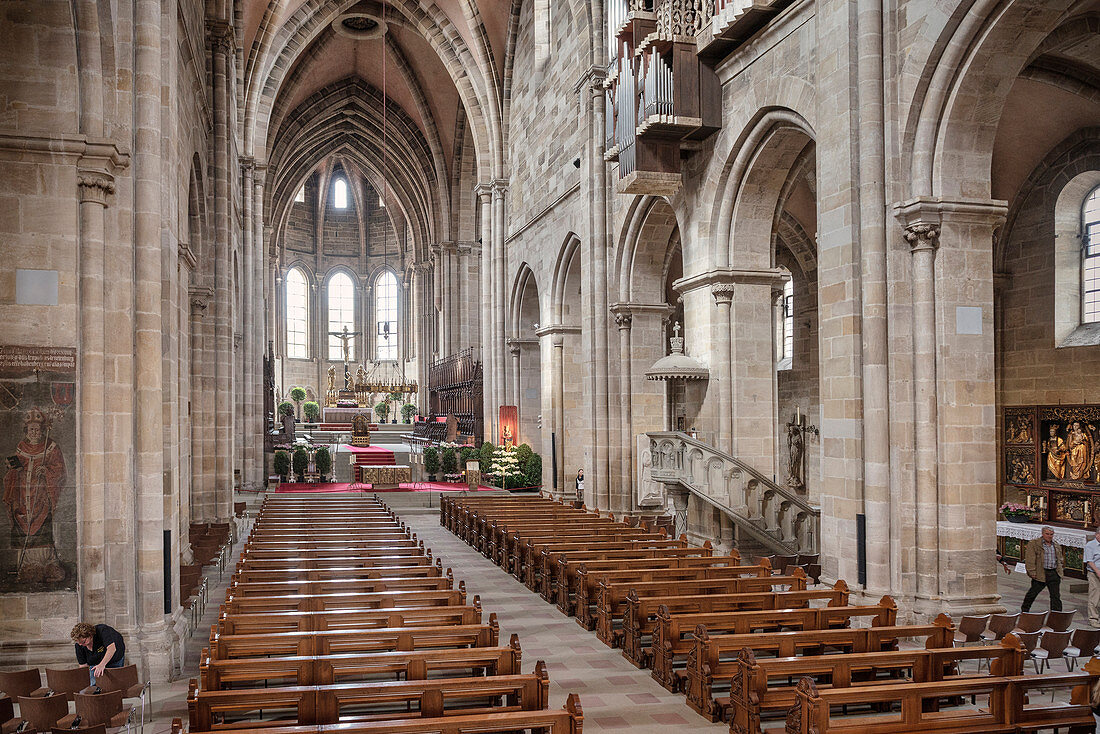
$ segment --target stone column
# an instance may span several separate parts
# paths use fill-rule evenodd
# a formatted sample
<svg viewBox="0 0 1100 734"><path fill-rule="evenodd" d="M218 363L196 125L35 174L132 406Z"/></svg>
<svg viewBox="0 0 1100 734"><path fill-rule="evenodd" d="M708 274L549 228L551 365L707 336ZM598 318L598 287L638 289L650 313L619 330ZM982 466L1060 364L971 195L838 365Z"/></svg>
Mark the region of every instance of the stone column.
<svg viewBox="0 0 1100 734"><path fill-rule="evenodd" d="M628 310L619 310L614 313L619 334L620 394L620 431L622 446L620 471L622 479L624 502L619 511L634 510L634 499L633 460L634 437L632 427L632 373L630 339L633 316Z"/></svg>
<svg viewBox="0 0 1100 734"><path fill-rule="evenodd" d="M553 404L553 424L556 437L556 459L558 475L558 483L559 492L563 494L567 491L564 456L565 440L564 403L564 334L559 331L552 333L552 382Z"/></svg>
<svg viewBox="0 0 1100 734"><path fill-rule="evenodd" d="M486 307L491 311L492 299L492 187L487 184L478 184L475 189L480 208L481 242L481 255L479 276L482 306L480 324L480 353L483 366L483 419L484 441L495 434L496 410L493 392L492 364L493 360L493 316L486 312Z"/></svg>
<svg viewBox="0 0 1100 734"><path fill-rule="evenodd" d="M235 454L234 420L233 409L235 402L232 375L233 363L231 290L229 161L230 109L232 102L230 91L230 63L234 49L233 28L219 21L211 29L213 93L211 99L213 114L215 212L214 219L214 320L215 340L213 358L215 377L214 431L217 441L216 445L214 488L217 520L226 521L232 518L233 458Z"/></svg>
<svg viewBox="0 0 1100 734"><path fill-rule="evenodd" d="M242 440L242 488L255 489L257 483L256 466L263 456L256 453L256 443L253 439L253 432L256 428L256 416L257 410L255 385L259 372L257 368L256 315L254 291L259 282L254 280L256 252L253 207L254 203L253 190L254 159L241 157L243 236L243 264L240 282L244 307L240 317L243 341L242 348L241 401L244 407Z"/></svg>
<svg viewBox="0 0 1100 734"><path fill-rule="evenodd" d="M438 244L431 247L433 268L434 319L437 331L437 343L440 356L445 356L450 349L448 317L449 319L449 309L447 308L445 282L445 265L446 255L443 244Z"/></svg>
<svg viewBox="0 0 1100 734"><path fill-rule="evenodd" d="M472 249L468 242L457 246L457 279L455 293L459 322L455 352L471 347L471 318L475 305L471 297L470 282L471 277L469 263Z"/></svg>
<svg viewBox="0 0 1100 734"><path fill-rule="evenodd" d="M80 560L80 610L89 618L106 618L104 551L105 539L105 472L104 459L105 425L104 374L106 353L104 322L105 255L105 213L109 196L115 193L114 177L104 170L80 169L78 173L80 204L80 410L81 465L80 542L78 549Z"/></svg>
<svg viewBox="0 0 1100 734"><path fill-rule="evenodd" d="M599 507L610 507L612 490L610 456L610 416L608 387L610 366L608 348L608 334L610 327L607 268L608 254L607 197L608 193L607 164L604 159L606 99L602 74L593 74L585 78L591 112L588 135L589 173L592 182L590 255L592 298L592 387L593 421L595 432L594 470L590 474L586 472L586 491L591 481Z"/></svg>
<svg viewBox="0 0 1100 734"><path fill-rule="evenodd" d="M431 265L427 263L418 263L414 274L417 306L419 316L416 327L419 341L417 360L419 393L417 403L421 414L426 416L430 413L429 396L429 376L428 372L431 361L429 342L429 331L431 327L429 295L427 285L427 281Z"/></svg>
<svg viewBox="0 0 1100 734"><path fill-rule="evenodd" d="M265 451L264 433L267 426L267 418L264 412L264 376L263 365L266 354L269 329L267 318L268 281L266 277L266 251L263 222L263 203L266 166L256 165L254 169L252 189L245 192L253 197L252 222L246 222L246 227L251 226L253 230L253 290L251 299L253 312L253 333L249 336L254 340L253 365L254 381L250 388L254 403L253 419L247 440L253 443L254 466L252 467L254 488L262 487L266 480Z"/></svg>
<svg viewBox="0 0 1100 734"><path fill-rule="evenodd" d="M162 348L161 137L161 4L153 0L140 0L135 7L134 96L134 247L135 269L134 338L134 468L133 495L135 502L133 540L136 585L133 618L137 635L131 646L141 668L154 680L168 680L171 670L172 651L166 619L163 577L164 477Z"/></svg>
<svg viewBox="0 0 1100 734"><path fill-rule="evenodd" d="M944 200L927 198L894 206L911 250L911 287L913 307L913 403L917 591L914 605L918 613L936 609L950 614L985 613L1004 609L998 602L994 565L988 560L994 553L996 512L996 406L994 366L992 232L1004 220L1005 202L982 200Z"/></svg>
<svg viewBox="0 0 1100 734"><path fill-rule="evenodd" d="M518 407L520 404L521 391L520 390L520 372L521 344L512 340L508 345L511 358L511 365L513 377L512 383L511 400L512 404Z"/></svg>
<svg viewBox="0 0 1100 734"><path fill-rule="evenodd" d="M507 180L500 179L493 181L492 213L493 217L493 264L492 297L494 365L493 372L494 403L499 406L505 400L507 383L505 358L506 310L506 264L505 241L506 228L505 217L505 200L508 184Z"/></svg>
<svg viewBox="0 0 1100 734"><path fill-rule="evenodd" d="M204 432L208 430L208 421L202 396L204 388L204 367L206 360L203 345L204 319L210 295L208 289L192 288L189 292L190 297L191 379L191 398L192 414L191 418L192 466L192 507L193 519L197 522L206 522L213 518L212 500L206 468Z"/></svg>
<svg viewBox="0 0 1100 734"><path fill-rule="evenodd" d="M718 448L733 455L733 404L731 350L730 341L732 332L731 307L734 294L734 287L732 283L719 283L711 286L711 292L719 311L715 344L715 362L711 366L712 375L716 376L718 381L719 409L718 432Z"/></svg>

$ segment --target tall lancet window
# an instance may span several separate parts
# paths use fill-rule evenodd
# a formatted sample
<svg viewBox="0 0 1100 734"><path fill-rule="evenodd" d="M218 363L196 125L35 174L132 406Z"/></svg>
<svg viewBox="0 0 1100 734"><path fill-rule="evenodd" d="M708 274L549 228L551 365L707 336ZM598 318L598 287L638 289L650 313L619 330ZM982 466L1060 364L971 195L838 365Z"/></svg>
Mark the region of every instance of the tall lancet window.
<svg viewBox="0 0 1100 734"><path fill-rule="evenodd" d="M330 335L328 347L328 360L343 361L343 340L331 334L341 332L346 327L348 332L354 332L354 309L355 305L354 286L352 280L346 273L338 272L329 279L327 290L328 316L328 323ZM349 340L349 360L355 360L354 340Z"/></svg>
<svg viewBox="0 0 1100 734"><path fill-rule="evenodd" d="M782 296L776 323L777 369L786 370L793 368L794 325L793 294L793 281L788 272L788 276L784 282Z"/></svg>
<svg viewBox="0 0 1100 734"><path fill-rule="evenodd" d="M376 305L377 346L376 357L378 361L398 359L398 287L397 280L393 272L387 271L379 276L375 283Z"/></svg>
<svg viewBox="0 0 1100 734"><path fill-rule="evenodd" d="M1082 323L1100 322L1100 187L1096 187L1086 198L1083 206L1082 231L1083 236L1082 261Z"/></svg>
<svg viewBox="0 0 1100 734"><path fill-rule="evenodd" d="M348 194L347 181L343 178L336 178L333 185L333 206L337 209L346 209L348 206Z"/></svg>
<svg viewBox="0 0 1100 734"><path fill-rule="evenodd" d="M302 270L295 268L288 272L286 279L286 308L287 354L288 358L303 359L308 358L308 285Z"/></svg>

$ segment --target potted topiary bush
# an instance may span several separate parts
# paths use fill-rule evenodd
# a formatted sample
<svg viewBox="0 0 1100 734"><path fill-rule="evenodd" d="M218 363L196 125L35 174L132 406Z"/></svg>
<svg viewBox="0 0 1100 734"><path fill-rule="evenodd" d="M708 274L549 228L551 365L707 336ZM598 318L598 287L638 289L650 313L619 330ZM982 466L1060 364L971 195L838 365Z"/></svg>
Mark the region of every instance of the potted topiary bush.
<svg viewBox="0 0 1100 734"><path fill-rule="evenodd" d="M540 487L542 483L542 460L539 454L532 453L531 457L528 460L525 469L525 486L530 487Z"/></svg>
<svg viewBox="0 0 1100 734"><path fill-rule="evenodd" d="M440 460L438 450L434 447L427 447L424 451L424 466L425 470L428 475L428 481L432 482L436 481L436 475L440 469Z"/></svg>
<svg viewBox="0 0 1100 734"><path fill-rule="evenodd" d="M491 442L486 441L482 445L479 452L480 471L485 475L490 474L492 465L495 448Z"/></svg>
<svg viewBox="0 0 1100 734"><path fill-rule="evenodd" d="M291 458L289 453L284 450L279 450L274 453L273 466L274 472L279 475L282 482L285 482L291 470Z"/></svg>
<svg viewBox="0 0 1100 734"><path fill-rule="evenodd" d="M416 414L417 408L413 403L405 403L401 409L401 414L403 422L407 424L411 422L412 416Z"/></svg>
<svg viewBox="0 0 1100 734"><path fill-rule="evenodd" d="M293 453L292 464L293 471L297 476L297 480L300 482L304 481L304 476L308 468L309 462L309 455L307 450L303 447L299 446Z"/></svg>
<svg viewBox="0 0 1100 734"><path fill-rule="evenodd" d="M301 412L300 410L301 402L305 400L307 396L306 391L300 387L296 387L291 390L290 395L291 401L292 399L298 409L297 414L297 419L301 421Z"/></svg>
<svg viewBox="0 0 1100 734"><path fill-rule="evenodd" d="M393 408L393 416L392 423L396 425L398 418L398 410L395 406L400 405L402 398L402 394L399 392L392 392L387 396L387 400Z"/></svg>
<svg viewBox="0 0 1100 734"><path fill-rule="evenodd" d="M317 472L321 475L321 481L324 482L330 481L329 475L332 469L332 456L327 446L321 446L315 453L314 459Z"/></svg>
<svg viewBox="0 0 1100 734"><path fill-rule="evenodd" d="M319 403L314 401L307 401L303 407L305 418L307 423L316 423L321 415L321 411Z"/></svg>
<svg viewBox="0 0 1100 734"><path fill-rule="evenodd" d="M390 403L384 400L377 403L374 407L375 412L378 418L378 423L385 423L390 409Z"/></svg>
<svg viewBox="0 0 1100 734"><path fill-rule="evenodd" d="M290 401L281 401L278 407L278 414L280 417L285 416L294 416L295 413L294 406Z"/></svg>
<svg viewBox="0 0 1100 734"><path fill-rule="evenodd" d="M441 468L446 482L456 482L460 477L458 470L458 459L457 454L454 448L445 448L441 454Z"/></svg>

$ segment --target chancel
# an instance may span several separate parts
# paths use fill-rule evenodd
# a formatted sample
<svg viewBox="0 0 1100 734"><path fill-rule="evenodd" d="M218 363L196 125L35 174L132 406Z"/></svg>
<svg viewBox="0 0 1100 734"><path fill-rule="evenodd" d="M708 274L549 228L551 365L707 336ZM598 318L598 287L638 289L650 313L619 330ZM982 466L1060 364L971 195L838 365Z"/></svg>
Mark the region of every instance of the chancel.
<svg viewBox="0 0 1100 734"><path fill-rule="evenodd" d="M0 8L0 457L0 703L3 732L120 723L193 731L335 725L366 731L738 731L855 729L869 712L882 733L956 726L969 731L1092 730L1100 632L1087 609L1100 489L1100 0L217 0L24 0ZM71 631L106 624L126 642L121 669L78 670Z"/></svg>

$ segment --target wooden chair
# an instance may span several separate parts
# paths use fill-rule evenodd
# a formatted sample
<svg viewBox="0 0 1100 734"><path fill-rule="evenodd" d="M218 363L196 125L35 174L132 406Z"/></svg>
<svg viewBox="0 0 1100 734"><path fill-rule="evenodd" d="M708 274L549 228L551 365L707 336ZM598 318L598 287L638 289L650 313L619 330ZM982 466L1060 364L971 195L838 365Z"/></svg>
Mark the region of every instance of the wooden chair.
<svg viewBox="0 0 1100 734"><path fill-rule="evenodd" d="M813 554L798 554L796 564L801 565L816 564L820 563L820 554L815 553Z"/></svg>
<svg viewBox="0 0 1100 734"><path fill-rule="evenodd" d="M140 682L136 664L131 664L118 668L106 668L97 683L103 692L121 691L124 699L140 699L141 705L141 726L143 727L145 720L145 713L148 693L150 689L150 682Z"/></svg>
<svg viewBox="0 0 1100 734"><path fill-rule="evenodd" d="M962 646L972 643L982 643L982 634L985 630L990 619L991 615L983 615L979 616L963 616L958 626L954 639L955 646Z"/></svg>
<svg viewBox="0 0 1100 734"><path fill-rule="evenodd" d="M1048 611L1046 617L1044 625L1039 630L1045 633L1050 631L1059 632L1064 632L1069 630L1076 614L1076 609L1068 611Z"/></svg>
<svg viewBox="0 0 1100 734"><path fill-rule="evenodd" d="M1011 631L1017 627L1018 620L1020 615L1018 614L996 614L992 615L989 621L987 629L981 635L981 639L986 642L991 642L998 641Z"/></svg>
<svg viewBox="0 0 1100 734"><path fill-rule="evenodd" d="M1051 660L1064 658L1064 649L1069 645L1071 635L1070 631L1048 631L1041 634L1040 646L1032 651L1031 655L1036 664L1036 673L1042 673ZM1070 662L1066 660L1067 673L1070 669Z"/></svg>
<svg viewBox="0 0 1100 734"><path fill-rule="evenodd" d="M1042 633L1037 631L1031 632L1014 631L1012 632L1023 645L1029 656L1033 659L1036 671L1038 674L1038 662L1034 660L1033 654L1039 643L1039 639Z"/></svg>
<svg viewBox="0 0 1100 734"><path fill-rule="evenodd" d="M41 697L47 692L47 688L41 686L41 674L38 668L33 668L18 671L0 672L0 690L13 697Z"/></svg>
<svg viewBox="0 0 1100 734"><path fill-rule="evenodd" d="M798 555L775 555L775 566L779 574L787 574L787 567L797 563L798 559Z"/></svg>
<svg viewBox="0 0 1100 734"><path fill-rule="evenodd" d="M65 694L58 693L50 696L21 696L17 698L19 704L21 718L29 722L29 725L38 731L48 731L56 726L67 728L75 717L68 714L68 700Z"/></svg>
<svg viewBox="0 0 1100 734"><path fill-rule="evenodd" d="M75 694L84 691L90 692L89 666L61 669L45 669L48 688L56 693L63 693L68 701L75 701Z"/></svg>
<svg viewBox="0 0 1100 734"><path fill-rule="evenodd" d="M1063 655L1072 670L1079 658L1091 658L1095 653L1096 649L1100 644L1100 629L1079 628L1072 631L1070 643L1063 651Z"/></svg>
<svg viewBox="0 0 1100 734"><path fill-rule="evenodd" d="M73 734L74 731L78 734L106 734L107 727L101 724L100 725L88 726L86 727L81 725L76 729L53 728L51 734Z"/></svg>
<svg viewBox="0 0 1100 734"><path fill-rule="evenodd" d="M82 723L89 726L103 725L109 728L116 728L124 726L128 723L133 712L133 707L123 707L123 691L112 691L95 694L88 694L80 693L76 694L76 713L82 718Z"/></svg>
<svg viewBox="0 0 1100 734"><path fill-rule="evenodd" d="M1012 632L1023 632L1028 633L1035 632L1039 632L1043 626L1047 615L1046 612L1021 612L1016 627Z"/></svg>
<svg viewBox="0 0 1100 734"><path fill-rule="evenodd" d="M4 696L0 697L0 731L4 734L11 734L20 724L22 720L15 717L14 710L14 704L10 696Z"/></svg>

